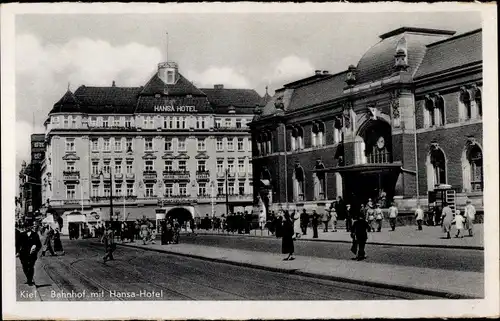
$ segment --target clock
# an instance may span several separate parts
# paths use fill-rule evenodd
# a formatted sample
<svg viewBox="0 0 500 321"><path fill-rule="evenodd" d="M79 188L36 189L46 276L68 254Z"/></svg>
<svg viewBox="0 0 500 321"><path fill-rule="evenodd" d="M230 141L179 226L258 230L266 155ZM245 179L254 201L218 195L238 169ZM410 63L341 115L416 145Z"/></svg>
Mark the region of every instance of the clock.
<svg viewBox="0 0 500 321"><path fill-rule="evenodd" d="M383 149L385 146L385 140L383 136L381 136L377 141L376 146L377 144L378 149Z"/></svg>

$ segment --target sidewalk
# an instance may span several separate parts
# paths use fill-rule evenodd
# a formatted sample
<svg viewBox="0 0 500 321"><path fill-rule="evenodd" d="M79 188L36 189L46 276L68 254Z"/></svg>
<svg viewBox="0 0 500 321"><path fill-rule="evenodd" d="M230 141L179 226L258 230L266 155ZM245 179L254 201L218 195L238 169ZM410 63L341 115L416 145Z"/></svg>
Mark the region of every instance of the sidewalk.
<svg viewBox="0 0 500 321"><path fill-rule="evenodd" d="M414 267L410 268L402 266L374 263L368 261L339 260L322 258L299 256L293 261L283 261L283 254L269 253L186 244L169 245L153 244L144 245L134 244L118 244L123 246L173 254L230 264L278 272L302 275L345 282L361 284L381 288L386 288L447 298L484 298L484 274L476 272L453 271Z"/></svg>
<svg viewBox="0 0 500 321"><path fill-rule="evenodd" d="M35 286L30 286L25 284L26 278L23 272L22 267L20 260L16 257L16 287L17 291L16 296L16 300L21 302L30 301L50 301L51 295L50 295L52 290L59 291L59 288L55 285L53 281L49 276L44 269L42 260L38 259L35 265L35 272L34 276Z"/></svg>
<svg viewBox="0 0 500 321"><path fill-rule="evenodd" d="M464 249L471 249L484 250L483 224L476 224L474 227L474 236L470 237L445 239L442 230L440 226L423 226L423 231L418 231L415 226L405 226L397 227L394 232L387 228L383 228L381 232L373 232L369 233L367 243L372 244L400 246L431 247L441 248L442 247ZM308 228L307 235L302 235L298 240L309 241L338 242L351 243L350 233L346 232L345 228L340 228L335 232L323 232L323 228L318 228L318 239L312 239L313 232L312 228ZM232 235L254 237L275 237L266 229L264 230L251 230L249 234L241 234L216 230L196 230L196 234L211 234ZM452 227L452 237L457 232Z"/></svg>

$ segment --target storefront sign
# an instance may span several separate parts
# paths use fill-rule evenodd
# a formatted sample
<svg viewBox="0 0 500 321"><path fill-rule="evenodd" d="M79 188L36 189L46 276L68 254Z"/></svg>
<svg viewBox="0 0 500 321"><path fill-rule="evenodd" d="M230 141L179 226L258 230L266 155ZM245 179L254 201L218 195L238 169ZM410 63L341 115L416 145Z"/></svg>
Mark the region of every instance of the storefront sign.
<svg viewBox="0 0 500 321"><path fill-rule="evenodd" d="M196 107L197 106L183 106L163 105L155 105L154 108L154 112L190 112L195 113L197 112Z"/></svg>

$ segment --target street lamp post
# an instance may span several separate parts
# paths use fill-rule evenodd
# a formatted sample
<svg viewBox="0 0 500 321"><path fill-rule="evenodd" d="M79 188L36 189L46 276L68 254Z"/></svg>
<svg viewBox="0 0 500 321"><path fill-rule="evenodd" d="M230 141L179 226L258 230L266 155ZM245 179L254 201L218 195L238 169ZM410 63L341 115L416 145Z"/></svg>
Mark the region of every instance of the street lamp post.
<svg viewBox="0 0 500 321"><path fill-rule="evenodd" d="M113 184L112 171L110 166L109 170L110 180L110 220L110 224L113 220ZM104 178L104 174L102 170L101 169L100 176L103 176L103 180Z"/></svg>
<svg viewBox="0 0 500 321"><path fill-rule="evenodd" d="M228 190L228 180L229 168L227 168L225 172L225 176L226 198L226 216L230 215L229 214L229 200L228 195L229 197Z"/></svg>

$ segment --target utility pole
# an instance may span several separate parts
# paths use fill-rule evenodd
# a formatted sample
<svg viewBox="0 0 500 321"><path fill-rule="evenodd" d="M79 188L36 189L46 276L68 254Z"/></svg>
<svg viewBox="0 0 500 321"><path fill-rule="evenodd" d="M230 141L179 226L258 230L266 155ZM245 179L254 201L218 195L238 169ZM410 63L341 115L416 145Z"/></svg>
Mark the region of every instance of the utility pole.
<svg viewBox="0 0 500 321"><path fill-rule="evenodd" d="M229 168L227 168L225 173L226 197L226 218L229 214L229 206L228 183L228 178Z"/></svg>

